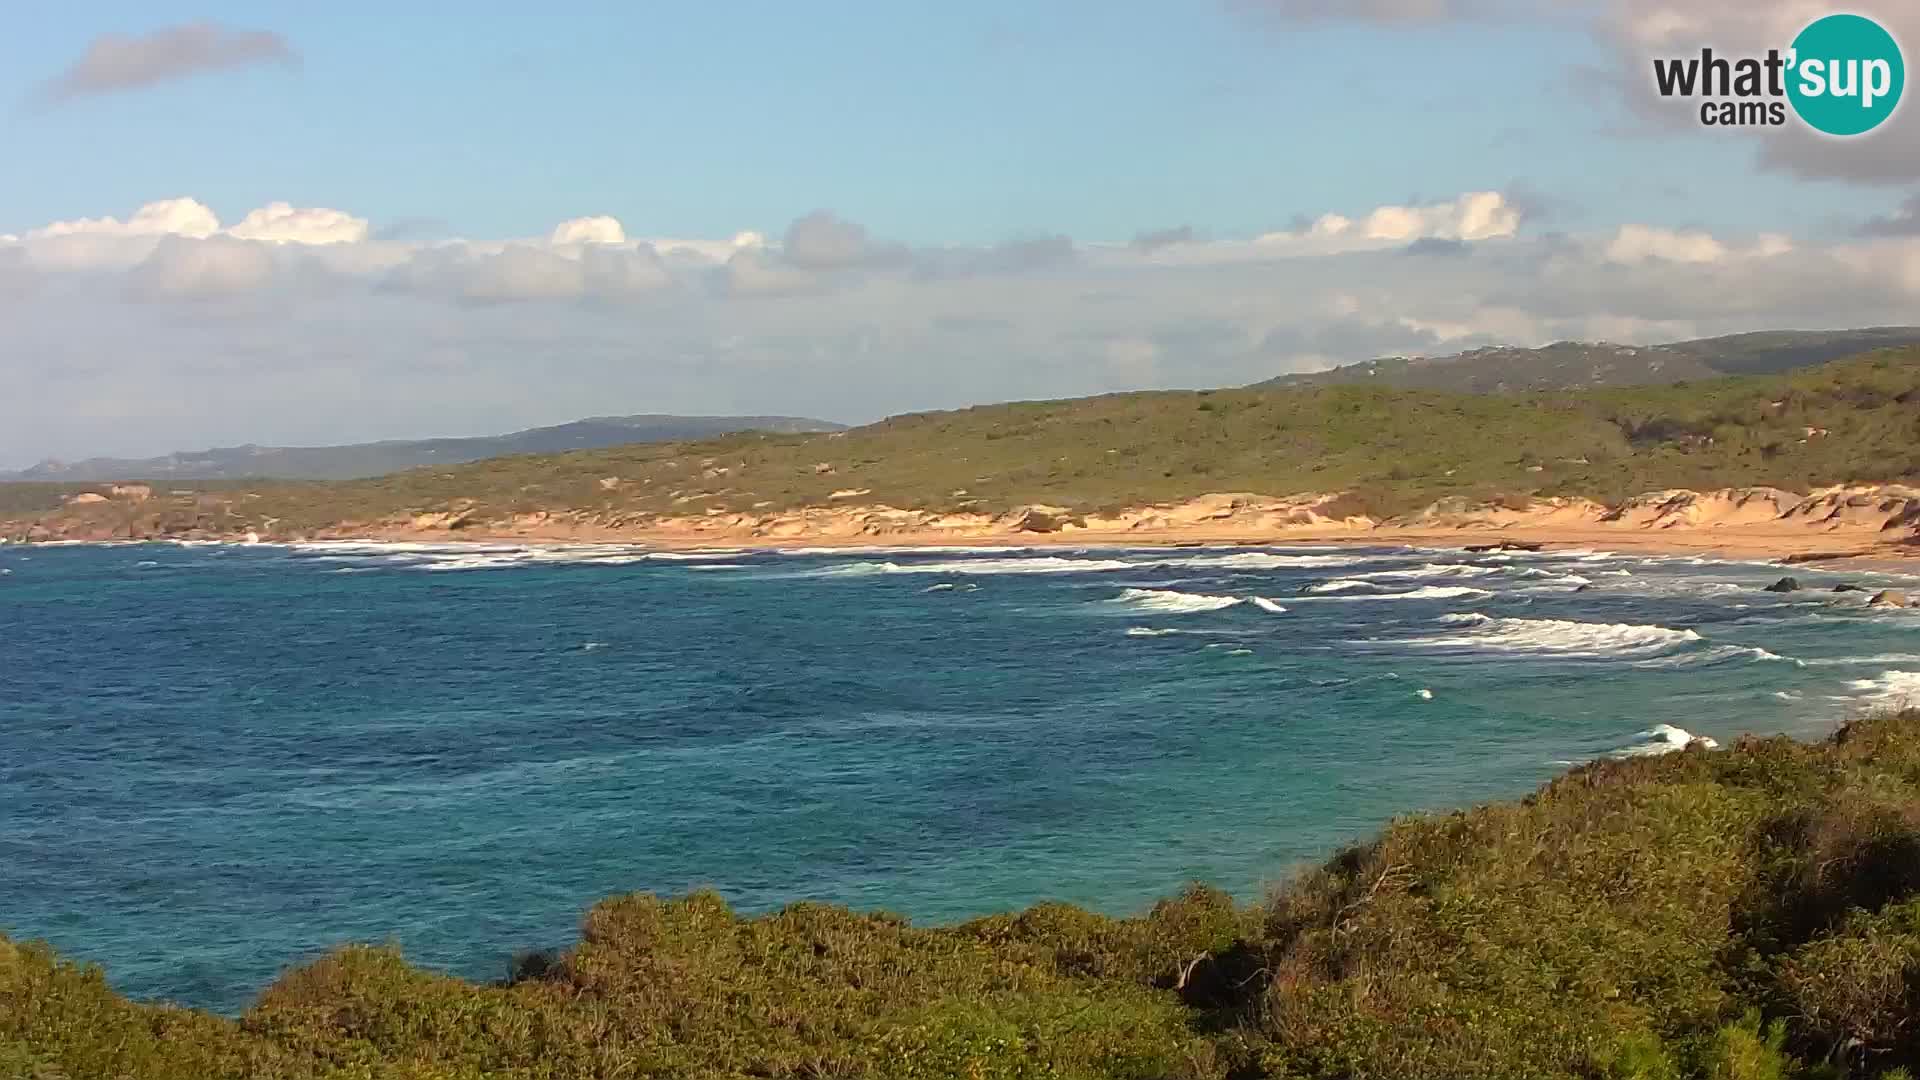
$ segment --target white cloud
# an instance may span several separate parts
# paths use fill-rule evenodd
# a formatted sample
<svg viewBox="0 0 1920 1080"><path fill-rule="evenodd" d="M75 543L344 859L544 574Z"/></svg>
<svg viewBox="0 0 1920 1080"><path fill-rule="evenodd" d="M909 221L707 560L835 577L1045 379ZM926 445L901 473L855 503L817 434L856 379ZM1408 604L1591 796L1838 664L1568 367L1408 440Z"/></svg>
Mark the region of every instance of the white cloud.
<svg viewBox="0 0 1920 1080"><path fill-rule="evenodd" d="M52 222L27 234L30 239L82 235L117 236L142 236L175 235L195 237L209 236L220 229L220 221L212 210L194 199L182 197L155 201L143 205L126 221L111 217L77 219Z"/></svg>
<svg viewBox="0 0 1920 1080"><path fill-rule="evenodd" d="M1385 205L1374 208L1356 221L1340 213L1326 213L1303 228L1262 234L1255 243L1307 253L1325 254L1405 245L1423 239L1478 241L1511 238L1520 230L1521 214L1499 191L1469 192L1449 201L1419 205Z"/></svg>
<svg viewBox="0 0 1920 1080"><path fill-rule="evenodd" d="M281 244L325 245L364 242L368 235L368 221L338 210L323 208L296 208L285 202L275 202L249 212L241 222L227 231L229 235L241 239Z"/></svg>
<svg viewBox="0 0 1920 1080"><path fill-rule="evenodd" d="M217 235L275 245L362 245L368 238L368 221L335 209L299 208L278 201L249 212L238 225L226 230L214 210L192 198L182 197L147 202L124 221L111 216L56 221L28 231L22 241L35 263L52 269L75 270L125 269L137 265L154 253L163 237L206 239Z"/></svg>
<svg viewBox="0 0 1920 1080"><path fill-rule="evenodd" d="M166 235L159 240L150 255L128 274L128 289L134 295L145 298L204 299L238 295L259 289L274 277L275 265L271 251L259 243L223 236L197 238L181 235Z"/></svg>
<svg viewBox="0 0 1920 1080"><path fill-rule="evenodd" d="M554 246L577 244L625 244L626 236L622 223L616 218L609 216L594 216L571 219L556 226L551 235L550 241Z"/></svg>
<svg viewBox="0 0 1920 1080"><path fill-rule="evenodd" d="M1606 258L1612 262L1632 265L1652 260L1685 263L1712 263L1727 258L1727 248L1707 232L1696 230L1673 230L1637 224L1622 225L1606 248Z"/></svg>

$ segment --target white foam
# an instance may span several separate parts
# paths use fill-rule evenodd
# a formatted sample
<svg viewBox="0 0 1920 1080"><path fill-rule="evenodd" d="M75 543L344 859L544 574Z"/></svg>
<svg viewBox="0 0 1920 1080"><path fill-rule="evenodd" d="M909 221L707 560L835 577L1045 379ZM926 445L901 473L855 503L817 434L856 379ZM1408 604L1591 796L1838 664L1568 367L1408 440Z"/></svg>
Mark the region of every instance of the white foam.
<svg viewBox="0 0 1920 1080"><path fill-rule="evenodd" d="M908 555L913 554L978 554L1001 555L1014 554L1033 550L1025 546L907 545L847 545L843 546L824 546L792 547L775 549L778 554L792 556Z"/></svg>
<svg viewBox="0 0 1920 1080"><path fill-rule="evenodd" d="M1421 580L1439 578L1474 578L1505 573L1508 568L1499 566L1482 566L1467 564L1447 564L1427 563L1418 567L1351 574L1352 579L1371 580Z"/></svg>
<svg viewBox="0 0 1920 1080"><path fill-rule="evenodd" d="M1368 557L1355 555L1289 555L1264 552L1238 552L1233 554L1196 556L1158 560L1158 565L1194 569L1274 570L1282 569L1334 567L1354 565L1371 561Z"/></svg>
<svg viewBox="0 0 1920 1080"><path fill-rule="evenodd" d="M1326 601L1354 602L1365 601L1430 600L1489 597L1495 594L1487 590L1466 586L1429 585L1398 592L1377 592L1305 598Z"/></svg>
<svg viewBox="0 0 1920 1080"><path fill-rule="evenodd" d="M945 560L921 563L903 563L891 561L864 561L830 567L821 572L826 576L861 576L887 574L954 574L977 575L1082 573L1137 569L1140 564L1108 559L1092 559L1046 556L1031 558L1018 558Z"/></svg>
<svg viewBox="0 0 1920 1080"><path fill-rule="evenodd" d="M1369 582L1348 578L1318 583L1309 587L1306 592L1317 594L1372 590L1379 588Z"/></svg>
<svg viewBox="0 0 1920 1080"><path fill-rule="evenodd" d="M547 544L521 545L490 543L441 542L310 541L287 545L299 560L317 562L333 562L436 571L458 571L568 564L619 566L651 561L707 565L746 554L737 550L707 549L679 552L660 552L629 544Z"/></svg>
<svg viewBox="0 0 1920 1080"><path fill-rule="evenodd" d="M1732 660L1751 662L1767 661L1788 663L1802 667L1806 666L1804 662L1797 659L1780 655L1760 647L1725 645L1702 651L1696 651L1641 661L1639 666L1650 667L1692 667L1716 664Z"/></svg>
<svg viewBox="0 0 1920 1080"><path fill-rule="evenodd" d="M1920 664L1920 654L1894 653L1849 657L1809 659L1802 662L1807 666L1842 666L1880 664Z"/></svg>
<svg viewBox="0 0 1920 1080"><path fill-rule="evenodd" d="M1235 597L1183 593L1171 590L1139 589L1129 588L1109 602L1125 604L1139 610L1174 614L1195 613L1219 610L1243 603L1242 599Z"/></svg>
<svg viewBox="0 0 1920 1080"><path fill-rule="evenodd" d="M1439 616L1435 621L1445 624L1454 625L1478 625L1487 623L1492 621L1492 617L1476 612L1468 612L1466 613L1451 613Z"/></svg>
<svg viewBox="0 0 1920 1080"><path fill-rule="evenodd" d="M1256 607L1273 614L1281 614L1286 612L1287 608L1279 603L1266 597L1256 596L1250 598Z"/></svg>
<svg viewBox="0 0 1920 1080"><path fill-rule="evenodd" d="M1430 688L1422 688L1416 692L1416 696L1424 700L1432 700L1434 695Z"/></svg>
<svg viewBox="0 0 1920 1080"><path fill-rule="evenodd" d="M1476 624L1478 630L1470 634L1414 639L1406 643L1416 647L1482 649L1505 652L1536 653L1572 657L1630 657L1661 653L1702 639L1693 629L1679 630L1653 625L1578 622L1567 620L1540 620L1513 618L1495 618Z"/></svg>
<svg viewBox="0 0 1920 1080"><path fill-rule="evenodd" d="M1895 670L1889 670L1872 679L1850 680L1846 686L1854 692L1853 696L1877 706L1893 708L1903 708L1920 704L1920 672Z"/></svg>
<svg viewBox="0 0 1920 1080"><path fill-rule="evenodd" d="M1128 627L1124 632L1126 636L1135 637L1154 637L1175 635L1183 632L1179 630L1170 628L1153 628L1140 626Z"/></svg>
<svg viewBox="0 0 1920 1080"><path fill-rule="evenodd" d="M1707 749L1718 749L1719 743L1709 737L1696 736L1682 728L1662 723L1636 734L1641 742L1613 751L1616 757L1634 757L1657 756L1682 750L1697 741Z"/></svg>

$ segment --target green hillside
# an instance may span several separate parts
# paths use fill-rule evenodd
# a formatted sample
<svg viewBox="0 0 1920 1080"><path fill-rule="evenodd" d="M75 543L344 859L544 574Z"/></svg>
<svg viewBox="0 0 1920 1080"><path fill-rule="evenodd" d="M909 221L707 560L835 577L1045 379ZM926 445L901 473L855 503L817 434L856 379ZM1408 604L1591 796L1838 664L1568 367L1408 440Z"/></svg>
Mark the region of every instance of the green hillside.
<svg viewBox="0 0 1920 1080"><path fill-rule="evenodd" d="M1920 344L1920 327L1884 327L1833 331L1762 331L1649 346L1627 346L1603 342L1559 342L1536 348L1495 346L1439 357L1384 357L1319 372L1281 376L1258 385L1292 387L1356 384L1480 393L1500 393L1660 384L1736 375L1779 373L1835 360L1875 349Z"/></svg>
<svg viewBox="0 0 1920 1080"><path fill-rule="evenodd" d="M990 510L1042 501L1088 511L1178 500L1209 492L1250 491L1269 495L1351 490L1346 509L1384 514L1406 512L1448 495L1485 499L1580 493L1607 501L1660 488L1769 485L1803 491L1824 483L1920 479L1920 349L1907 347L1783 375L1731 378L1693 384L1515 395L1476 395L1352 386L1141 393L910 415L837 434L742 435L694 443L635 445L549 456L508 457L448 468L419 469L366 481L258 487L87 508L84 513L140 536L202 528L269 527L279 533L468 505L478 521L526 511L579 511L609 525L667 513L758 512L847 501L911 508Z"/></svg>
<svg viewBox="0 0 1920 1080"><path fill-rule="evenodd" d="M238 1020L125 1001L93 969L61 961L41 946L0 942L0 1078L282 1078L999 1077L1014 1078L1593 1078L1597 1080L1893 1080L1920 1063L1920 711L1857 722L1818 747L1781 738L1578 768L1520 802L1402 819L1247 908L1200 886L1128 920L1052 904L945 928L917 928L895 917L803 903L760 918L741 918L710 893L667 902L636 893L594 907L574 948L520 956L497 985L473 985L411 967L391 948L348 947L283 976Z"/></svg>

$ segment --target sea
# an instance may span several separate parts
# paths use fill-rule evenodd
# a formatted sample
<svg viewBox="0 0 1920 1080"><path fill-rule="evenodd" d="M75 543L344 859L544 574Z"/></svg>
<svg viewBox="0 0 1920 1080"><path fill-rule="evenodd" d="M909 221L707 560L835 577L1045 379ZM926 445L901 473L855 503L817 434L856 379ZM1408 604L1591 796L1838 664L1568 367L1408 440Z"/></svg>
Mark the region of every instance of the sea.
<svg viewBox="0 0 1920 1080"><path fill-rule="evenodd" d="M283 971L345 942L395 943L416 963L480 980L501 977L515 951L569 945L587 908L610 894L714 889L747 914L814 899L941 924L1054 899L1130 915L1194 880L1249 900L1401 814L1515 797L1582 761L1674 751L1695 736L1725 745L1746 732L1821 738L1851 717L1920 696L1920 612L1873 609L1839 584L1920 590L1920 577L1591 550L1480 552L1402 547L961 548L651 551L636 547L339 543L0 546L0 931L99 966L128 995L238 1013ZM1802 591L1764 591L1786 573Z"/></svg>

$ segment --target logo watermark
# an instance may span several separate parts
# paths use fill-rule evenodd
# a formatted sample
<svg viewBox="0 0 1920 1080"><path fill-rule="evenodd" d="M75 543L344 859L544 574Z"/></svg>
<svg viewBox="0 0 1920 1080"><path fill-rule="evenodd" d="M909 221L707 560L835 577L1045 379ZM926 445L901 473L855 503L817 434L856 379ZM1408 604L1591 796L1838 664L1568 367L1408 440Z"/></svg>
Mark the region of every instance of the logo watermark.
<svg viewBox="0 0 1920 1080"><path fill-rule="evenodd" d="M1805 26L1785 50L1770 49L1762 56L1724 56L1704 47L1698 56L1653 59L1655 87L1662 98L1702 99L1698 116L1704 126L1782 126L1788 122L1789 112L1814 130L1830 136L1849 137L1864 134L1880 126L1897 109L1905 83L1904 59L1896 39L1873 19L1853 14L1832 14Z"/></svg>

